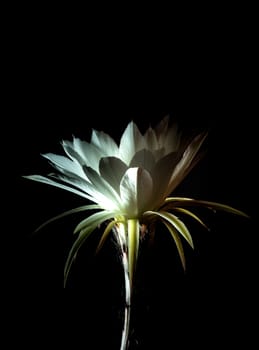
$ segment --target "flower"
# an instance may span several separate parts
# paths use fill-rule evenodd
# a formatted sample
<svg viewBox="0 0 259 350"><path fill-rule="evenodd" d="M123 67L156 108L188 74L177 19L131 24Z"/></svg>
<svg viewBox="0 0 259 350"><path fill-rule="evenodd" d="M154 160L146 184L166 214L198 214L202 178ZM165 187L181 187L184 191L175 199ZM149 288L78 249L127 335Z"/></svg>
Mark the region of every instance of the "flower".
<svg viewBox="0 0 259 350"><path fill-rule="evenodd" d="M208 133L201 133L192 138L190 142L186 143L179 132L176 124L170 124L168 115L154 128L149 127L145 133L141 133L135 123L131 121L126 128L121 137L119 145L107 134L93 129L90 142L83 141L78 138L74 137L72 141L62 141L62 145L65 155L60 155L49 153L43 155L57 171L46 176L36 175L25 176L26 178L37 181L69 191L95 203L85 205L68 211L49 220L42 226L66 215L81 211L96 210L96 212L87 217L76 226L75 231L77 237L69 253L65 267L64 279L66 283L70 269L79 249L89 236L102 223L107 222L98 247L100 249L111 230L116 232L123 251L127 253L130 282L132 284L133 276L137 261L140 231L159 220L164 224L174 239L183 266L185 269L185 258L181 238L185 239L193 248L192 237L187 227L179 217L186 215L191 217L205 227L205 225L198 216L187 208L199 205L211 208L229 211L235 214L247 216L243 212L226 205L187 198L168 197L187 175L200 158L200 149Z"/></svg>

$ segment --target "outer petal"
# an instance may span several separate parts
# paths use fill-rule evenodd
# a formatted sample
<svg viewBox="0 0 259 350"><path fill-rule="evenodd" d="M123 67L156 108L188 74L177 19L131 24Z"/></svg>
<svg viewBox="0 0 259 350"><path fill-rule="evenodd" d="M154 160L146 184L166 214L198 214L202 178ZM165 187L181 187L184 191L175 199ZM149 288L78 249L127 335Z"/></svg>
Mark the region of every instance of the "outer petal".
<svg viewBox="0 0 259 350"><path fill-rule="evenodd" d="M112 217L112 214L109 213L105 211L104 211L93 214L89 217L79 224L76 229L78 231L79 227L83 227L69 252L65 265L64 272L64 287L66 284L67 280L72 264L75 259L77 255L78 251L84 243L91 233L93 233L96 228L104 221Z"/></svg>
<svg viewBox="0 0 259 350"><path fill-rule="evenodd" d="M79 189L89 195L88 198L92 201L99 204L101 208L106 209L108 209L115 208L114 204L109 197L106 196L106 192L101 190L90 182L75 178L70 178L63 176L59 175L51 174L52 177Z"/></svg>
<svg viewBox="0 0 259 350"><path fill-rule="evenodd" d="M153 191L152 208L158 208L158 206L162 203L166 196L169 183L174 169L178 162L178 154L174 152L172 152L158 161L155 166L151 172L151 174L153 181Z"/></svg>
<svg viewBox="0 0 259 350"><path fill-rule="evenodd" d="M65 140L62 141L62 145L66 153L72 158L81 159L84 165L86 162L86 158L85 156L88 152L88 147L89 143L86 142L79 139L80 138L73 137L73 142Z"/></svg>
<svg viewBox="0 0 259 350"><path fill-rule="evenodd" d="M85 165L89 166L98 172L99 168L99 162L102 157L106 155L107 154L103 154L101 150L93 144L91 144L85 141L83 141L78 138L74 138L72 143L68 141L63 141L62 145L66 153L73 159L75 159L75 158L79 161L81 165Z"/></svg>
<svg viewBox="0 0 259 350"><path fill-rule="evenodd" d="M149 207L151 196L152 198L153 183L152 179L149 173L144 169L135 167L127 170L121 181L120 188L120 193L122 202L122 206L123 214L129 218L136 218L144 211Z"/></svg>
<svg viewBox="0 0 259 350"><path fill-rule="evenodd" d="M72 160L64 156L49 153L45 154L42 154L43 157L47 159L51 162L53 166L63 173L67 175L75 174L76 175L80 177L85 179L86 178L83 170L81 166L78 162Z"/></svg>
<svg viewBox="0 0 259 350"><path fill-rule="evenodd" d="M39 175L32 175L28 176L24 176L24 178L40 182L60 188L68 191L85 198L88 199L92 200L92 198L81 190L73 188L73 187L62 184L56 181L50 179L46 177Z"/></svg>
<svg viewBox="0 0 259 350"><path fill-rule="evenodd" d="M207 136L207 133L202 133L198 135L197 135L189 145L185 151L182 157L182 158L177 165L171 177L169 185L167 191L167 195L169 195L178 185L185 177L192 168L192 162L195 161L195 158L200 148L204 141Z"/></svg>
<svg viewBox="0 0 259 350"><path fill-rule="evenodd" d="M176 229L186 240L192 248L194 248L193 243L193 241L190 233L188 229L184 223L177 217L171 213L163 211L148 211L144 213L146 216L151 215L156 215L164 219Z"/></svg>
<svg viewBox="0 0 259 350"><path fill-rule="evenodd" d="M104 155L105 154L107 156L114 156L114 157L118 156L119 150L118 146L114 140L107 134L101 131L102 132L94 130L93 129L91 139L91 143L100 149Z"/></svg>
<svg viewBox="0 0 259 350"><path fill-rule="evenodd" d="M103 197L103 206L108 209L113 210L117 210L120 205L120 198L118 194L112 186L99 175L96 171L89 167L84 167L84 170L91 183L96 190L96 194L97 193Z"/></svg>
<svg viewBox="0 0 259 350"><path fill-rule="evenodd" d="M93 169L98 172L99 170L99 162L102 157L106 155L106 154L103 153L99 148L92 144L89 144L85 142L83 145L85 148L84 156L86 160L86 164Z"/></svg>
<svg viewBox="0 0 259 350"><path fill-rule="evenodd" d="M85 163L85 158L77 152L74 148L73 143L69 141L63 140L61 143L62 146L65 152L68 156L70 158L74 161L79 163L80 165L84 165Z"/></svg>
<svg viewBox="0 0 259 350"><path fill-rule="evenodd" d="M142 149L146 148L145 139L141 133L140 132L137 126L132 122L130 122L124 132L122 136L120 141L119 152L120 157L128 166L135 153Z"/></svg>
<svg viewBox="0 0 259 350"><path fill-rule="evenodd" d="M95 213L81 221L75 228L74 231L74 233L76 233L88 227L95 226L96 228L98 224L113 217L114 215L115 214L111 211L109 211L103 210L105 211L100 211Z"/></svg>

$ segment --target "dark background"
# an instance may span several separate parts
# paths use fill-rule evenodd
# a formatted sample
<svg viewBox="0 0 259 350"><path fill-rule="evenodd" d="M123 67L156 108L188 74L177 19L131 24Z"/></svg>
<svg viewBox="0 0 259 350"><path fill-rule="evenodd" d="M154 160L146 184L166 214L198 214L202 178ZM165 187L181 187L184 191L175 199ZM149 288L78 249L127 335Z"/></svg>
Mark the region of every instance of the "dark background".
<svg viewBox="0 0 259 350"><path fill-rule="evenodd" d="M253 318L257 307L255 283L257 279L257 258L256 237L258 229L253 222L257 214L256 195L257 130L256 119L258 112L254 85L255 77L253 44L246 40L241 41L240 36L222 41L213 40L213 46L208 39L198 43L190 38L183 52L170 43L157 49L152 41L147 45L127 44L103 35L101 41L89 36L86 44L75 36L61 31L47 32L44 26L34 32L35 25L23 25L16 29L7 49L7 76L3 98L6 104L2 128L3 140L3 188L5 208L2 252L4 257L3 302L7 309L6 324L18 334L21 342L35 344L31 334L36 335L36 342L58 343L64 339L76 348L83 344L88 349L117 349L121 330L121 313L123 309L123 279L117 252L112 241L108 241L101 254L95 258L94 249L97 238L91 238L82 251L74 268L67 289L63 289L63 266L73 239L72 231L80 216L70 217L47 227L34 237L33 232L37 226L49 218L71 208L82 205L83 201L69 193L24 179L21 176L36 173L45 174L49 168L40 153L61 151L59 142L74 135L89 140L92 128L105 131L118 140L130 120L134 120L142 131L168 114L187 130L210 129L206 145L208 152L204 158L177 189L176 194L227 203L252 215L250 220L222 213L213 215L202 212L203 218L212 229L209 233L189 222L196 249L192 252L186 245L187 273L183 273L171 237L162 228L158 228L155 245L149 249L144 241L140 256L133 319L132 349L165 349L178 342L184 347L191 337L194 345L201 346L208 344L226 345L253 340Z"/></svg>
<svg viewBox="0 0 259 350"><path fill-rule="evenodd" d="M162 111L151 103L147 108L127 109L116 105L92 109L78 106L73 110L75 95L60 98L59 111L53 113L48 101L36 101L33 109L19 127L15 136L19 155L15 163L15 193L10 207L13 217L10 222L8 231L14 240L9 257L6 261L9 281L7 286L18 296L19 306L23 305L24 294L27 306L24 310L37 319L39 314L45 315L53 321L52 317L60 319L61 313L76 319L76 327L82 328L80 336L88 343L88 334L102 333L104 338L95 339L96 344L110 344L115 347L119 339L121 322L120 313L123 308L123 281L118 254L112 242L108 242L98 257L93 256L98 237L90 239L82 250L69 281L67 290L62 289L63 268L66 256L72 243L72 231L81 216L77 215L53 224L43 230L36 236L32 235L34 229L45 220L63 211L84 204L82 200L69 193L21 178L23 174L46 173L48 166L39 153L60 151L59 141L73 134L89 138L91 127L107 131L117 139L130 120L134 119L143 130L150 122L154 124L167 113L178 119L181 124L187 128L201 129L209 126L210 132L206 145L209 151L204 158L177 189L176 194L227 203L246 212L253 217L257 214L253 198L256 188L254 162L254 139L249 110L242 96L233 96L231 105L206 100L204 112L204 99L186 106L172 103L169 111ZM187 271L184 275L173 243L168 233L158 226L155 247L149 248L144 244L140 256L134 327L134 336L143 347L170 342L173 326L174 339L185 343L183 327L193 333L194 341L202 342L204 329L212 337L231 340L234 335L229 330L229 322L238 330L242 329L241 337L248 333L244 330L256 305L254 296L257 271L256 231L251 221L228 214L202 212L202 216L212 231L208 232L189 222L195 244L194 253L186 245ZM67 109L62 105L68 98L72 98ZM54 303L54 311L50 304L45 308L46 299ZM88 331L83 328L91 322L91 327ZM41 115L36 117L37 109ZM43 111L37 106L41 104Z"/></svg>

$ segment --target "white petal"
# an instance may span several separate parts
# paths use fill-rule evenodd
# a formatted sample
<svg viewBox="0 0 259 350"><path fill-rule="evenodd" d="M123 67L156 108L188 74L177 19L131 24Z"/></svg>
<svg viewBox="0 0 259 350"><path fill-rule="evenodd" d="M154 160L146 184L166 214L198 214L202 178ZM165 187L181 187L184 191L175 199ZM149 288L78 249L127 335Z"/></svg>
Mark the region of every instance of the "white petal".
<svg viewBox="0 0 259 350"><path fill-rule="evenodd" d="M62 156L50 153L46 153L48 154L42 154L42 156L50 161L54 167L55 167L60 171L64 173L71 174L75 174L85 179L85 175L83 170L79 163L72 160L64 156Z"/></svg>
<svg viewBox="0 0 259 350"><path fill-rule="evenodd" d="M118 208L120 203L120 198L118 194L115 189L96 172L96 171L89 167L84 167L84 170L87 176L91 182L96 191L96 195L103 197L103 203L98 203L100 204L104 207L111 210L114 210Z"/></svg>
<svg viewBox="0 0 259 350"><path fill-rule="evenodd" d="M155 165L155 159L153 154L149 151L145 149L144 149L137 152L132 159L129 166L130 168L135 167L141 167L145 169L149 172L152 170Z"/></svg>
<svg viewBox="0 0 259 350"><path fill-rule="evenodd" d="M100 160L99 169L100 174L117 192L119 195L119 190L120 182L127 169L127 168L126 164L119 159L115 157L105 157Z"/></svg>
<svg viewBox="0 0 259 350"><path fill-rule="evenodd" d="M118 156L119 150L118 146L114 140L107 134L101 131L101 132L94 130L93 129L91 139L91 143L101 150L103 151L101 152L107 156Z"/></svg>
<svg viewBox="0 0 259 350"><path fill-rule="evenodd" d="M80 155L75 149L73 143L69 141L63 140L61 144L66 154L74 161L78 162L80 165L84 165L85 163L85 158Z"/></svg>
<svg viewBox="0 0 259 350"><path fill-rule="evenodd" d="M118 207L114 205L114 201L112 201L105 195L106 193L105 191L101 191L96 188L96 186L89 182L85 181L80 178L71 178L59 175L54 174L50 174L51 177L58 180L68 184L76 188L80 190L81 191L85 192L88 197L87 198L94 202L99 204L101 208L106 209L114 209Z"/></svg>
<svg viewBox="0 0 259 350"><path fill-rule="evenodd" d="M72 187L62 184L61 184L56 181L50 179L46 177L39 175L32 175L28 176L24 176L25 178L40 182L60 188L68 191L78 195L85 198L92 200L92 198L85 193Z"/></svg>
<svg viewBox="0 0 259 350"><path fill-rule="evenodd" d="M84 159L85 159L85 155L88 153L88 149L89 143L78 138L74 137L73 138L73 147L76 152Z"/></svg>
<svg viewBox="0 0 259 350"><path fill-rule="evenodd" d="M124 132L122 136L120 141L119 152L120 157L128 166L135 153L142 149L146 148L145 138L143 136L140 132L137 126L132 122L130 122Z"/></svg>
<svg viewBox="0 0 259 350"><path fill-rule="evenodd" d="M90 167L96 171L97 172L99 172L99 165L100 159L106 155L102 153L99 148L98 148L94 145L90 144L89 143L87 147L87 151L85 154L86 161L89 167Z"/></svg>
<svg viewBox="0 0 259 350"><path fill-rule="evenodd" d="M100 170L99 169L99 162L102 157L106 155L97 147L96 146L85 141L83 141L77 138L74 138L73 143L73 147L74 149L80 156L84 161L84 164L91 167L92 168L96 171Z"/></svg>
<svg viewBox="0 0 259 350"><path fill-rule="evenodd" d="M149 172L144 169L140 168L138 168L137 185L137 197L138 209L139 213L142 213L150 207L150 199L152 198L153 188L153 181L151 176Z"/></svg>
<svg viewBox="0 0 259 350"><path fill-rule="evenodd" d="M73 176L75 177L57 174L49 174L48 176L55 179L56 180L66 183L74 187L75 187L81 191L87 193L85 194L89 194L89 198L94 201L95 201L93 195L95 192L93 189L93 185L89 182L79 177Z"/></svg>
<svg viewBox="0 0 259 350"><path fill-rule="evenodd" d="M136 218L144 211L149 207L150 203L150 199L152 194L153 184L152 179L149 173L145 170L141 168L129 168L121 180L120 188L120 192L124 214L129 218Z"/></svg>

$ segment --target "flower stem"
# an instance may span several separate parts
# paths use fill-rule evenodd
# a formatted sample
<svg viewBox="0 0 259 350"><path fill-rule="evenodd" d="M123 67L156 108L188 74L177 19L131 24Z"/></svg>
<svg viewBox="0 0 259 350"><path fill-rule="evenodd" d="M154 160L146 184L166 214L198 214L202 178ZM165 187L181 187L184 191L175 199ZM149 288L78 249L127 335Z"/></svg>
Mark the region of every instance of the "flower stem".
<svg viewBox="0 0 259 350"><path fill-rule="evenodd" d="M137 219L128 219L127 221L119 223L117 227L117 237L121 248L122 258L122 263L124 275L125 297L125 301L124 318L120 350L127 350L129 345L129 337L130 321L131 305L133 286L133 277L136 266L137 258L138 254L139 240L139 223Z"/></svg>
<svg viewBox="0 0 259 350"><path fill-rule="evenodd" d="M131 286L129 272L129 263L128 254L127 241L126 237L127 227L126 222L120 222L116 228L116 236L118 240L119 245L121 249L122 259L122 263L124 276L125 298L124 318L123 325L120 350L127 350L128 346L129 330L130 321L131 295Z"/></svg>
<svg viewBox="0 0 259 350"><path fill-rule="evenodd" d="M123 329L122 333L121 344L120 350L126 350L128 347L129 329L130 325L130 321L131 301L131 290L129 274L129 270L128 257L126 251L123 251L122 260L123 267L124 273L125 294L125 299L124 320Z"/></svg>

